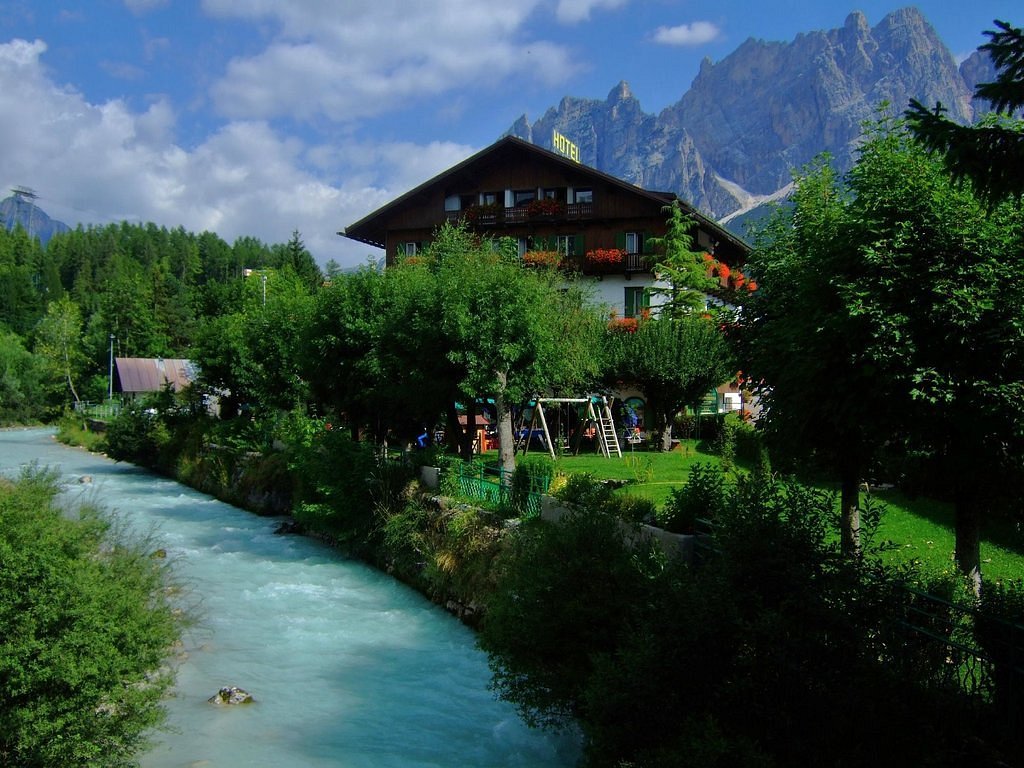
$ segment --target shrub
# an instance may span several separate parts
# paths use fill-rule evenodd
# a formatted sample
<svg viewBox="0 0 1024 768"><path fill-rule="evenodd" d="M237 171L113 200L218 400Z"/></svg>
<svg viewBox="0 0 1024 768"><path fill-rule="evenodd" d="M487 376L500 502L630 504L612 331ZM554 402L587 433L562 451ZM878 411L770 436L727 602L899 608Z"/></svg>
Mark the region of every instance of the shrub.
<svg viewBox="0 0 1024 768"><path fill-rule="evenodd" d="M159 420L154 410L135 400L125 403L118 415L107 424L106 441L108 455L117 460L130 462L153 468L158 466L162 448L169 440L170 436L168 430Z"/></svg>
<svg viewBox="0 0 1024 768"><path fill-rule="evenodd" d="M725 504L726 490L725 480L721 470L709 464L698 463L690 469L686 482L682 487L673 489L668 500L658 513L657 518L660 525L667 530L677 533L693 534L696 521L701 518L713 520L718 517Z"/></svg>
<svg viewBox="0 0 1024 768"><path fill-rule="evenodd" d="M610 502L614 491L611 486L598 480L595 476L589 473L574 473L569 476L564 486L557 492L556 497L568 507L584 511L604 509Z"/></svg>
<svg viewBox="0 0 1024 768"><path fill-rule="evenodd" d="M521 458L518 462L511 478L509 504L514 513L521 516L526 512L530 494L542 494L548 492L554 473L554 463L545 455L528 455Z"/></svg>
<svg viewBox="0 0 1024 768"><path fill-rule="evenodd" d="M79 519L71 519L54 504L56 476L32 470L14 484L0 483L0 756L0 764L7 766L123 766L133 764L132 757L145 743L145 734L164 717L161 700L172 684L172 673L163 664L181 630L181 619L167 599L168 573L163 561L146 556L143 543L132 543L105 522L94 507L81 510Z"/></svg>
<svg viewBox="0 0 1024 768"><path fill-rule="evenodd" d="M656 520L656 506L651 499L627 494L612 495L605 508L607 512L625 521L633 523L644 523L653 524Z"/></svg>
<svg viewBox="0 0 1024 768"><path fill-rule="evenodd" d="M288 465L296 480L293 515L298 523L309 530L328 535L357 551L364 549L374 533L374 474L377 463L372 445L353 441L347 433L337 430L327 430L322 422L312 419L305 422L300 420L292 430L293 439L288 448Z"/></svg>
<svg viewBox="0 0 1024 768"><path fill-rule="evenodd" d="M1018 729L990 727L983 720L999 711L986 703L970 702L953 687L933 688L925 677L935 666L903 663L907 652L897 633L904 617L896 595L908 571L886 566L867 548L860 559L840 554L832 494L758 476L741 476L724 493L716 527L716 554L691 566L625 546L621 525L609 515L583 507L554 525L532 520L518 526L499 562L500 578L483 625L480 645L488 652L495 690L534 724L562 726L572 717L585 734L587 766L865 765L916 764L937 766L1001 764L997 747L1012 747ZM708 469L701 469L692 485L715 489L717 482ZM992 601L1007 604L1010 615L1020 611L1018 597L998 595ZM950 648L940 637L934 647L948 668ZM987 749L986 763L976 758Z"/></svg>

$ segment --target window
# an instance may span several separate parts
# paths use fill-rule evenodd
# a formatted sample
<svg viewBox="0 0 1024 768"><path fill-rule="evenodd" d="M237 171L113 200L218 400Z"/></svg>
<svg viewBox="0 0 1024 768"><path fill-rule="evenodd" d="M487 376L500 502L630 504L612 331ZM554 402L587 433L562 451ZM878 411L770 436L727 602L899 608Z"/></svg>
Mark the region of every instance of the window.
<svg viewBox="0 0 1024 768"><path fill-rule="evenodd" d="M529 243L528 238L524 237L519 237L517 240L517 249L518 255L521 259L525 253L529 250Z"/></svg>
<svg viewBox="0 0 1024 768"><path fill-rule="evenodd" d="M460 197L457 195L450 195L445 198L444 205L444 210L447 212L453 212L461 210L460 205Z"/></svg>
<svg viewBox="0 0 1024 768"><path fill-rule="evenodd" d="M564 256L572 256L576 254L576 236L572 235L558 235L556 238L556 249L558 253Z"/></svg>
<svg viewBox="0 0 1024 768"><path fill-rule="evenodd" d="M632 254L636 254L643 253L644 239L642 232L626 232L624 247L627 253Z"/></svg>
<svg viewBox="0 0 1024 768"><path fill-rule="evenodd" d="M643 311L650 308L650 295L649 290L642 287L626 287L624 290L624 316L630 318L638 317L643 314Z"/></svg>
<svg viewBox="0 0 1024 768"><path fill-rule="evenodd" d="M499 192L484 192L481 196L481 203L485 205L495 205L499 204ZM501 200L503 206L504 200L502 195Z"/></svg>
<svg viewBox="0 0 1024 768"><path fill-rule="evenodd" d="M409 241L409 242L400 243L398 251L400 255L411 256L416 254L420 248L420 242Z"/></svg>
<svg viewBox="0 0 1024 768"><path fill-rule="evenodd" d="M573 203L593 203L593 190L590 188L577 188L573 190Z"/></svg>
<svg viewBox="0 0 1024 768"><path fill-rule="evenodd" d="M536 190L515 190L513 194L513 206L518 207L524 206L536 199Z"/></svg>
<svg viewBox="0 0 1024 768"><path fill-rule="evenodd" d="M566 188L562 187L563 188L546 188L542 190L541 199L546 199L555 200L564 203L566 200Z"/></svg>

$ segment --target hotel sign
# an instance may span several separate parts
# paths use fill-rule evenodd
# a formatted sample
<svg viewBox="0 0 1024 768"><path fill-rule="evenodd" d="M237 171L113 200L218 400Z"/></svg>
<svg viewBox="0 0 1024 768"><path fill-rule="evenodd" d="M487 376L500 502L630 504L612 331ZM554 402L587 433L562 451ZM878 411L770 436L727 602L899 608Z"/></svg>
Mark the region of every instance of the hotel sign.
<svg viewBox="0 0 1024 768"><path fill-rule="evenodd" d="M577 145L558 132L557 130L553 130L553 135L552 142L554 150L559 153L578 163L580 160L579 149Z"/></svg>

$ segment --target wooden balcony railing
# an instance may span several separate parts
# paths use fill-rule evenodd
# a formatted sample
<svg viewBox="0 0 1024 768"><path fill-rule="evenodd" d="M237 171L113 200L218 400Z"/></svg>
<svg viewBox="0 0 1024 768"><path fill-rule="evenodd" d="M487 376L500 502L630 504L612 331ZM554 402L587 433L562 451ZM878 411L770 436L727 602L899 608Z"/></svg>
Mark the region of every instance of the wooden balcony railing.
<svg viewBox="0 0 1024 768"><path fill-rule="evenodd" d="M576 203L565 205L563 212L552 214L543 214L531 213L526 206L492 209L476 209L472 208L456 211L445 211L445 219L452 223L464 218L473 226L487 227L522 224L543 221L569 221L589 218L594 215L593 203Z"/></svg>

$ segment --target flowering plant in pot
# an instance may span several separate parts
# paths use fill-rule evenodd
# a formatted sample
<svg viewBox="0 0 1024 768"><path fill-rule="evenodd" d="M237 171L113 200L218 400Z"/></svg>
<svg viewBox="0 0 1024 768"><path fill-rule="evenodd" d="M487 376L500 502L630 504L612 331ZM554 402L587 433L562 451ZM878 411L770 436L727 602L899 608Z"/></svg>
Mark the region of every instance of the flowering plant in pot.
<svg viewBox="0 0 1024 768"><path fill-rule="evenodd" d="M538 199L530 201L527 205L527 216L560 215L565 212L565 207L563 203L557 200L548 198Z"/></svg>
<svg viewBox="0 0 1024 768"><path fill-rule="evenodd" d="M614 248L606 249L599 248L586 251L586 258L587 262L593 264L614 265L621 264L624 260L626 254L626 250Z"/></svg>
<svg viewBox="0 0 1024 768"><path fill-rule="evenodd" d="M494 218L498 213L503 212L504 207L496 203L484 203L482 204L475 204L468 207L465 212L465 218L468 222L473 223L488 218Z"/></svg>

